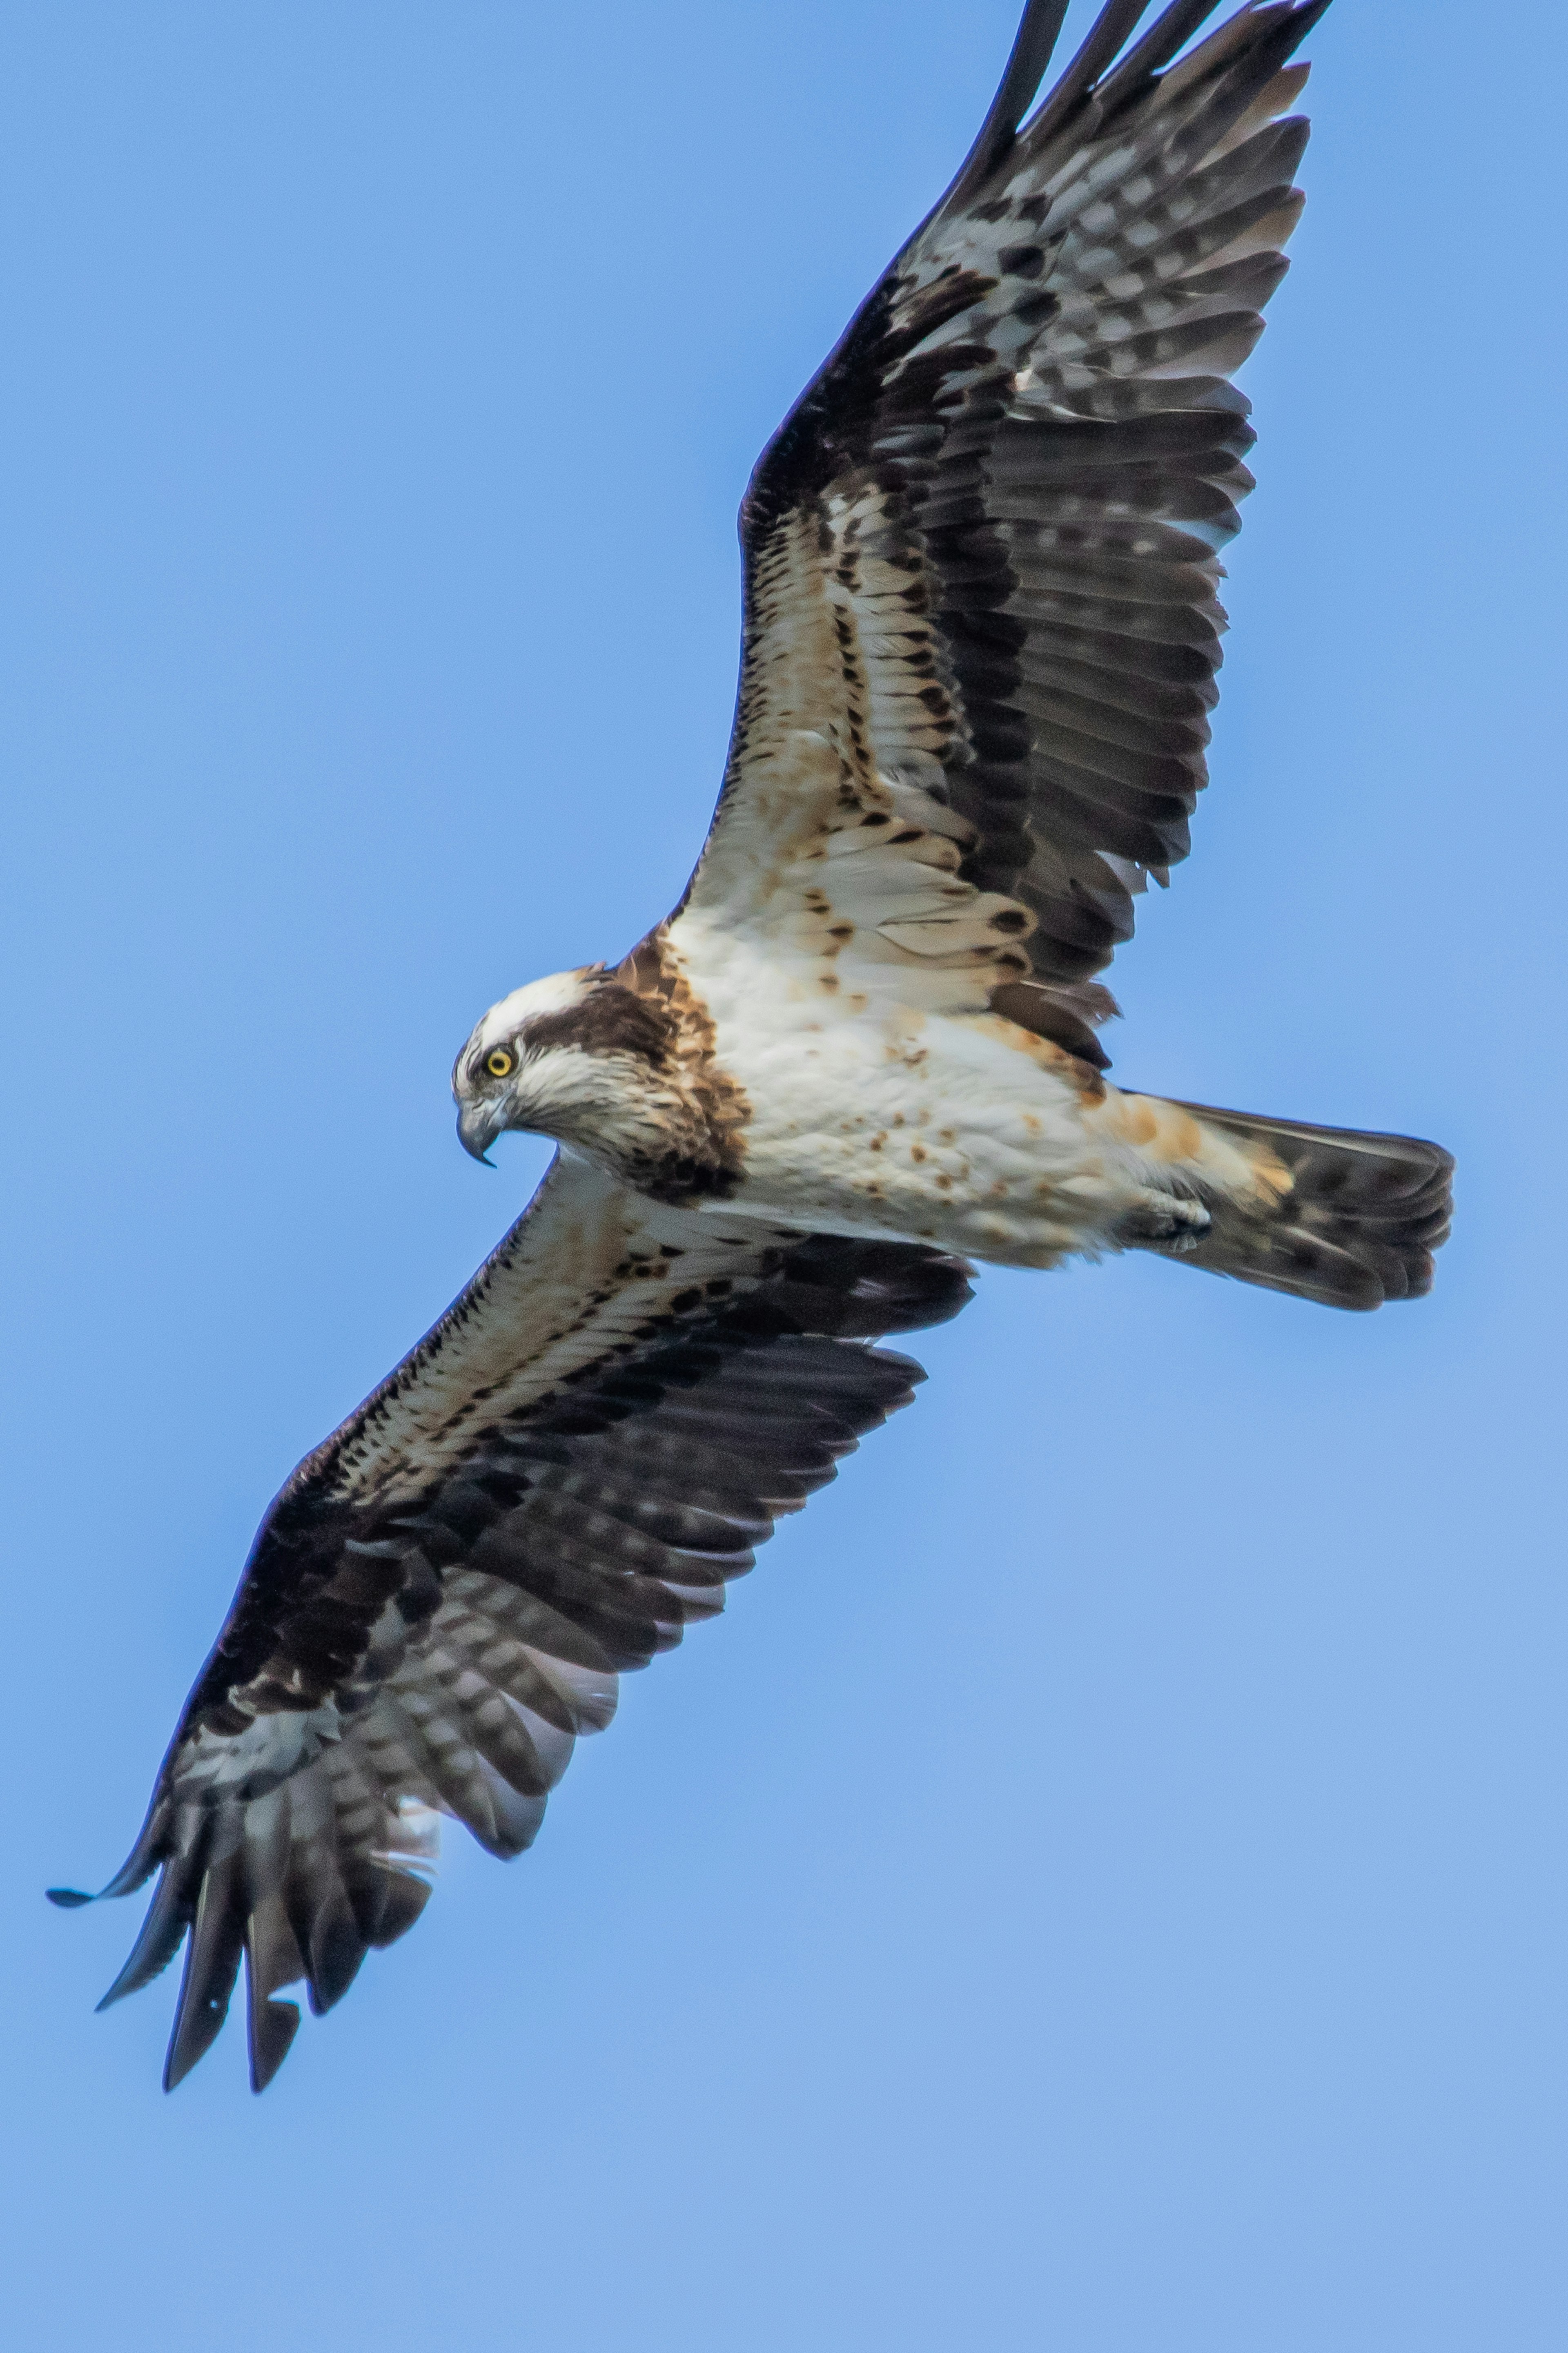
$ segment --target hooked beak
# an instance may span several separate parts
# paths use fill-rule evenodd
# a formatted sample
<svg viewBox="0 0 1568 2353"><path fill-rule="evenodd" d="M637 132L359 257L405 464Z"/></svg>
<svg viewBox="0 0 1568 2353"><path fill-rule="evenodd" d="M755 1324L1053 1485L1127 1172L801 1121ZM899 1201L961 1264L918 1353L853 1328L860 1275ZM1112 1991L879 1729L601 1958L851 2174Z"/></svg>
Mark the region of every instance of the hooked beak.
<svg viewBox="0 0 1568 2353"><path fill-rule="evenodd" d="M489 1168L496 1166L488 1156L488 1149L504 1124L499 1103L477 1102L463 1106L459 1111L458 1121L458 1134L464 1149L475 1159Z"/></svg>

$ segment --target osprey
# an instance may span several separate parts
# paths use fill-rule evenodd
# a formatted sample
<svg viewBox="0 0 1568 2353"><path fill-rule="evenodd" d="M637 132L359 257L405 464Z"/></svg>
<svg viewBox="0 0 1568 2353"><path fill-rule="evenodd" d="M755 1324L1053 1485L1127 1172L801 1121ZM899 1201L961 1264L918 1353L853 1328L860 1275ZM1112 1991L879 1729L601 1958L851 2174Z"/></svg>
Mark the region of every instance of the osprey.
<svg viewBox="0 0 1568 2353"><path fill-rule="evenodd" d="M1186 854L1220 659L1219 549L1236 529L1253 434L1230 376L1256 343L1303 198L1291 184L1308 127L1289 113L1308 70L1289 61L1327 0L1257 0L1186 51L1215 0L1175 0L1131 47L1145 0L1110 0L1053 92L1029 116L1068 0L1029 0L997 97L955 182L892 263L761 459L741 510L745 585L739 708L715 822L683 901L615 969L595 965L523 987L488 1011L458 1055L453 1079L462 1143L479 1156L508 1128L552 1136L559 1155L526 1212L430 1335L291 1476L264 1518L232 1609L176 1728L139 1841L105 1895L158 1884L110 2002L151 1981L188 1941L164 2079L173 2087L213 2042L245 1959L253 2086L274 2075L300 2021L279 1989L301 1979L318 2012L420 1914L441 1813L508 1858L529 1845L577 1736L610 1721L617 1680L722 1606L725 1583L923 1376L872 1340L951 1318L970 1296L968 1261L1038 1268L1131 1247L1348 1309L1424 1293L1449 1218L1450 1156L1430 1143L1253 1116L1117 1090L1095 1031L1116 1007L1096 976L1131 933L1134 896Z"/></svg>

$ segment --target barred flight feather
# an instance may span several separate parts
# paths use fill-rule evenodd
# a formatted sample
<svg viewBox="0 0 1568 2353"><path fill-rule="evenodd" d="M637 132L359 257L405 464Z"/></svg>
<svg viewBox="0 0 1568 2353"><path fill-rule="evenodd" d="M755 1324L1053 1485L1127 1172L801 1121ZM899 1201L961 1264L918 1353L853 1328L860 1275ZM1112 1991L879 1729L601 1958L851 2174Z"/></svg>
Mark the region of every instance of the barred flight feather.
<svg viewBox="0 0 1568 2353"><path fill-rule="evenodd" d="M368 1951L404 1934L427 1900L432 1818L452 1815L491 1853L510 1858L530 1845L578 1735L609 1724L618 1672L641 1666L722 1605L725 1581L747 1569L779 1514L797 1509L865 1432L909 1400L922 1374L908 1358L868 1345L870 1335L942 1321L969 1297L963 1266L934 1250L760 1232L642 1201L580 1163L562 1161L476 1281L411 1356L289 1482L265 1520L230 1618L184 1711L140 1841L106 1894L122 1894L159 1875L142 1933L105 2004L149 1984L188 1943L164 2081L172 2088L212 2043L246 1963L252 2084L261 2089L288 2052L299 2014L277 1991L301 1978L318 2012L342 1998Z"/></svg>
<svg viewBox="0 0 1568 2353"><path fill-rule="evenodd" d="M973 828L957 878L975 890L1009 894L1032 914L1027 968L1047 987L1092 974L1131 934L1135 891L1186 855L1225 624L1215 552L1238 527L1237 502L1251 486L1247 404L1226 379L1255 344L1301 200L1291 184L1307 126L1276 120L1300 93L1305 71L1285 62L1322 8L1311 1L1247 9L1173 69L1162 70L1208 10L1173 7L1100 84L1142 8L1106 9L1055 96L1024 131L993 118L953 189L891 267L760 462L742 514L748 573L746 644L734 741L719 816L682 920L735 925L750 919L729 841L740 836L753 871L799 866L800 796L787 797L787 846L772 783L788 756L792 714L810 704L839 758L841 794L874 808L882 782L914 753L934 759L937 793ZM1014 58L1031 61L1059 10L1029 10ZM839 617L834 642L813 639L812 597ZM1028 79L1023 65L1003 85L1011 110Z"/></svg>

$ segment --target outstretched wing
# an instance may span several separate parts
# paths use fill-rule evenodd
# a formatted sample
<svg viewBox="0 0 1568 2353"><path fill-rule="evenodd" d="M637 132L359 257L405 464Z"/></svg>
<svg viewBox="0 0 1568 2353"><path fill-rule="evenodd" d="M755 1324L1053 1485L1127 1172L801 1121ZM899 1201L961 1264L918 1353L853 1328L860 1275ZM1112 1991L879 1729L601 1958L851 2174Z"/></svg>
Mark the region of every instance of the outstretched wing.
<svg viewBox="0 0 1568 2353"><path fill-rule="evenodd" d="M223 2023L242 1957L247 1964L252 2084L262 2089L289 2049L300 2010L274 1994L301 1978L318 2011L343 1995L368 1949L401 1936L424 1908L436 1814L457 1816L491 1852L510 1858L531 1843L577 1735L609 1722L619 1673L679 1641L686 1622L714 1614L780 1514L797 1509L863 1434L908 1400L921 1368L865 1338L945 1320L970 1296L963 1264L920 1247L806 1238L659 1207L562 1157L525 1213L457 1303L390 1377L292 1476L265 1517L229 1617L181 1717L136 1847L104 1894L126 1894L160 1874L141 1936L106 2004L149 1983L190 1939L163 2080L171 2089L207 2049Z"/></svg>
<svg viewBox="0 0 1568 2353"><path fill-rule="evenodd" d="M1101 968L1132 929L1132 894L1186 854L1221 655L1217 550L1237 528L1237 501L1249 489L1247 403L1227 379L1255 343L1302 199L1290 183L1308 135L1304 121L1282 120L1307 72L1286 63L1328 0L1249 5L1172 67L1215 0L1179 0L1122 56L1144 5L1111 0L1049 99L1020 132L1064 13L1063 0L1030 0L1003 89L960 176L877 287L759 463L742 511L745 590L742 672L731 755L715 824L671 937L760 928L867 970L929 1002L983 1003L1002 985L1016 1019L1036 1000L1071 1040L1073 986ZM1092 1015L1110 1001L1097 989L1079 996Z"/></svg>

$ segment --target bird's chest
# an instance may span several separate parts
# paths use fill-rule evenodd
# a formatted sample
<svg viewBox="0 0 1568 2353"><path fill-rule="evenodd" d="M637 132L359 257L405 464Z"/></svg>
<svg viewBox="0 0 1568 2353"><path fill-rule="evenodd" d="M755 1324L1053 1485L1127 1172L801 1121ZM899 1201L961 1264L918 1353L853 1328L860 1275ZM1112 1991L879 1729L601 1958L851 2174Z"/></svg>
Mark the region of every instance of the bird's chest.
<svg viewBox="0 0 1568 2353"><path fill-rule="evenodd" d="M740 1008L716 1024L716 1050L748 1102L742 1166L729 1205L834 1231L893 1233L949 1247L982 1250L1037 1222L1044 1206L1087 1171L1096 1155L1082 1120L1080 1090L1054 1068L1056 1050L996 1021L923 1016L897 1007L837 1019L792 1018L788 1005L770 1012Z"/></svg>

